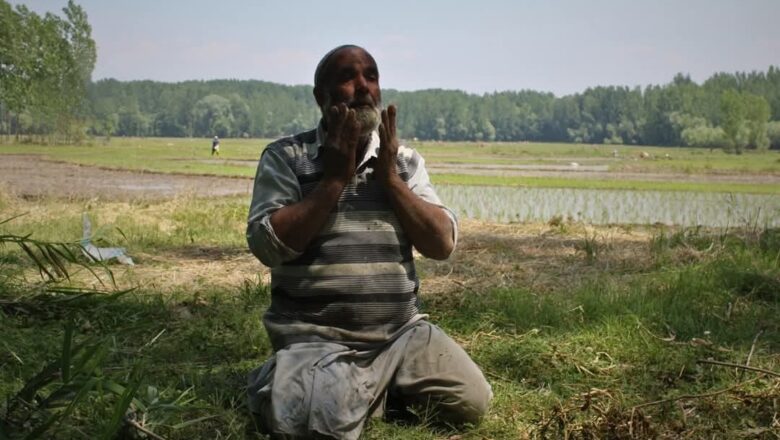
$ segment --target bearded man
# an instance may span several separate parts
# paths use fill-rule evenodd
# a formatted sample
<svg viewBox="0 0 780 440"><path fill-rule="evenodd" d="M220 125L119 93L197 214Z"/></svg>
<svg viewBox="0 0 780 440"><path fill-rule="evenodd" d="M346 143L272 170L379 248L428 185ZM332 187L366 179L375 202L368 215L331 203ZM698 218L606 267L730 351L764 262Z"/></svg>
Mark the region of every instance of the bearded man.
<svg viewBox="0 0 780 440"><path fill-rule="evenodd" d="M318 128L273 142L264 150L258 165L246 236L251 250L260 261L271 268L271 304L263 319L275 355L249 375L249 407L262 429L280 438L358 438L368 417L410 407L420 407L444 421L455 424L476 423L486 412L493 393L482 373L462 348L418 311L419 282L413 262L412 247L425 257L447 259L457 242L457 217L441 203L431 184L421 156L412 149L398 144L395 106L382 110L377 63L365 49L349 44L329 51L315 68L314 95L323 115Z"/></svg>

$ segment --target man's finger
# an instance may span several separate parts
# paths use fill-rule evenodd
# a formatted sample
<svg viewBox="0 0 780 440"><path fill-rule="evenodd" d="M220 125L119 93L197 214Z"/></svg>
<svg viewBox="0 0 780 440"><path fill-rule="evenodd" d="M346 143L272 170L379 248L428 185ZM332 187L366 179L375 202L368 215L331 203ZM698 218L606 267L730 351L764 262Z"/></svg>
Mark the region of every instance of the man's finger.
<svg viewBox="0 0 780 440"><path fill-rule="evenodd" d="M336 130L341 123L339 112L339 106L331 106L328 110L328 116L329 114L328 120L333 126L329 127L328 126L329 130Z"/></svg>
<svg viewBox="0 0 780 440"><path fill-rule="evenodd" d="M385 141L388 141L390 133L389 128L388 113L387 109L383 109L381 112L381 123L380 125L384 126L385 134Z"/></svg>
<svg viewBox="0 0 780 440"><path fill-rule="evenodd" d="M346 121L348 108L342 103L332 106L329 110L329 125L328 130L329 136L333 136L334 140L340 138Z"/></svg>
<svg viewBox="0 0 780 440"><path fill-rule="evenodd" d="M359 125L357 121L357 115L355 109L347 109L345 119L344 126L342 134L346 138L347 142L346 143L350 149L355 149L357 143L357 139L359 131Z"/></svg>
<svg viewBox="0 0 780 440"><path fill-rule="evenodd" d="M390 136L394 137L396 134L396 105L390 105L387 110L388 124L388 129Z"/></svg>
<svg viewBox="0 0 780 440"><path fill-rule="evenodd" d="M353 109L346 109L345 118L345 122L350 126L354 128L356 126L357 122L357 115L355 110Z"/></svg>
<svg viewBox="0 0 780 440"><path fill-rule="evenodd" d="M378 126L378 130L380 141L380 151L385 148L386 148L387 140L387 135L384 122L383 122ZM384 118L384 111L383 113L383 120Z"/></svg>

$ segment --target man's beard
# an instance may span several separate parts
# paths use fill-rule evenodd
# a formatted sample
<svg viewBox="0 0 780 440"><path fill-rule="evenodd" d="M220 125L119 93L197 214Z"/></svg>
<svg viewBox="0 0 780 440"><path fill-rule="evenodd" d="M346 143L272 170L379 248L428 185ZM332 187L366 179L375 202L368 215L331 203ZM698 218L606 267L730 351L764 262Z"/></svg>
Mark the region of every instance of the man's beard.
<svg viewBox="0 0 780 440"><path fill-rule="evenodd" d="M359 106L354 109L356 113L356 119L359 126L359 137L365 137L369 135L378 128L381 122L381 110L379 106L373 104L368 106ZM322 116L326 116L332 104L329 97L321 108Z"/></svg>
<svg viewBox="0 0 780 440"><path fill-rule="evenodd" d="M357 122L360 126L360 136L362 137L367 136L379 127L381 120L381 112L379 108L380 107L373 106L369 107L360 107L355 109Z"/></svg>

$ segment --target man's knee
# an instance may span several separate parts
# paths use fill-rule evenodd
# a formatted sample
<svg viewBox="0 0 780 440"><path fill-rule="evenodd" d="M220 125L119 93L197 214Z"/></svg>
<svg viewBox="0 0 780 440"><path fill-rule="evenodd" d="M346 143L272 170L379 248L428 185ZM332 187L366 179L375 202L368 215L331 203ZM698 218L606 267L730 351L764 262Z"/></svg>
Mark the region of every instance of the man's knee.
<svg viewBox="0 0 780 440"><path fill-rule="evenodd" d="M417 408L425 418L430 418L446 422L454 425L477 424L487 413L492 396L492 392L489 385L477 383L446 390L424 393L414 396L409 396L408 401L411 406Z"/></svg>
<svg viewBox="0 0 780 440"><path fill-rule="evenodd" d="M491 387L484 378L481 381L471 384L460 399L458 406L459 411L458 417L465 422L470 423L477 423L486 415L493 396Z"/></svg>
<svg viewBox="0 0 780 440"><path fill-rule="evenodd" d="M486 413L493 395L491 387L479 368L460 346L436 326L428 324L427 328L418 328L419 332L407 347L412 355L407 358L396 377L396 385L409 401L429 407L439 415L436 417L452 423L477 423Z"/></svg>

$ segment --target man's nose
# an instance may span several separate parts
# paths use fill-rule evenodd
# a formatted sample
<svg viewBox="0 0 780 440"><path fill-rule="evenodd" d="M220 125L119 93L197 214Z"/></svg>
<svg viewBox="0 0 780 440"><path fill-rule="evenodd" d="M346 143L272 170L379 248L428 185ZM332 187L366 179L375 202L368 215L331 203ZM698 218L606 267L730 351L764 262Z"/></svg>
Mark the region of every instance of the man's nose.
<svg viewBox="0 0 780 440"><path fill-rule="evenodd" d="M368 83L363 75L357 75L355 79L355 89L358 90L367 90L368 86Z"/></svg>

